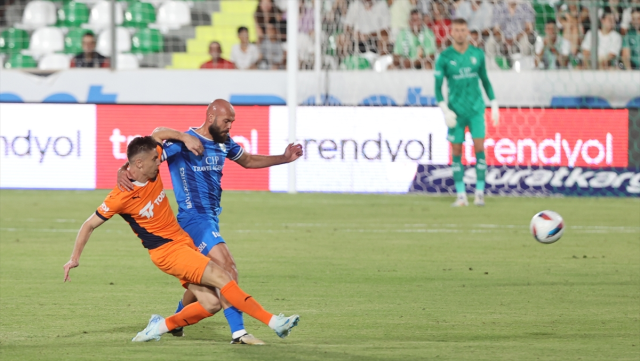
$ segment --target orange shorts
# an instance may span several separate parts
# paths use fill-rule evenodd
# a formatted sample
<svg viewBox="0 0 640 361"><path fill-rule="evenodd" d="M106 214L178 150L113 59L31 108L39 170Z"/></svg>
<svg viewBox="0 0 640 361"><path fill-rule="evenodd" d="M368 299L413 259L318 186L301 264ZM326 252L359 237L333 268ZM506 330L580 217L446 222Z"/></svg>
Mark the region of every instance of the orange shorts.
<svg viewBox="0 0 640 361"><path fill-rule="evenodd" d="M185 289L190 283L199 284L210 259L200 253L194 245L192 239L187 236L165 244L157 248L149 250L149 252L152 262L162 271L179 279Z"/></svg>

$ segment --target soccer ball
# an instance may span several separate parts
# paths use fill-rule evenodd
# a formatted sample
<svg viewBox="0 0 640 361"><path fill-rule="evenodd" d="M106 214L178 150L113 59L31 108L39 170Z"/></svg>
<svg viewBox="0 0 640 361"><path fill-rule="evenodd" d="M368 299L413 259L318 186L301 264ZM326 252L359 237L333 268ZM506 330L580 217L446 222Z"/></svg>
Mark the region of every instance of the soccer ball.
<svg viewBox="0 0 640 361"><path fill-rule="evenodd" d="M548 210L537 213L532 219L530 225L530 230L535 239L539 242L545 244L550 244L555 242L560 239L563 234L565 226L562 218L558 213Z"/></svg>

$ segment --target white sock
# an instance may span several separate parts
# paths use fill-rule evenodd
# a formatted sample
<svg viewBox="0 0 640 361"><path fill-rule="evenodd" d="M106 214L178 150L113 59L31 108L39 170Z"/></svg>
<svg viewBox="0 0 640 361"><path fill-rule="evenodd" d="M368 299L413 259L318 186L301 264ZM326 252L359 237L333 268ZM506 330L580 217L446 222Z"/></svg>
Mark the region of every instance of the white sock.
<svg viewBox="0 0 640 361"><path fill-rule="evenodd" d="M268 326L272 329L276 329L275 328L277 325L277 316L273 315L269 322Z"/></svg>
<svg viewBox="0 0 640 361"><path fill-rule="evenodd" d="M158 328L159 333L162 334L167 333L169 331L167 325L166 326L166 321L162 321L164 322L159 323Z"/></svg>
<svg viewBox="0 0 640 361"><path fill-rule="evenodd" d="M245 335L248 332L244 329L238 331L236 331L232 333L232 338L235 339Z"/></svg>

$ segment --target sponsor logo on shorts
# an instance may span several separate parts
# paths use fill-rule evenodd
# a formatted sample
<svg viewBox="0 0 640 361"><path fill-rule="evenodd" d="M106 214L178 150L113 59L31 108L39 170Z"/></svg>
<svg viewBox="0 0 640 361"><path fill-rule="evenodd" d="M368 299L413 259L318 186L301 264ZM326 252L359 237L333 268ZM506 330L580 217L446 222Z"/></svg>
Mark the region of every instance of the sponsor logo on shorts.
<svg viewBox="0 0 640 361"><path fill-rule="evenodd" d="M104 202L100 205L100 209L105 212L109 212L109 208Z"/></svg>
<svg viewBox="0 0 640 361"><path fill-rule="evenodd" d="M221 237L220 233L216 232L212 232L212 235L217 238Z"/></svg>

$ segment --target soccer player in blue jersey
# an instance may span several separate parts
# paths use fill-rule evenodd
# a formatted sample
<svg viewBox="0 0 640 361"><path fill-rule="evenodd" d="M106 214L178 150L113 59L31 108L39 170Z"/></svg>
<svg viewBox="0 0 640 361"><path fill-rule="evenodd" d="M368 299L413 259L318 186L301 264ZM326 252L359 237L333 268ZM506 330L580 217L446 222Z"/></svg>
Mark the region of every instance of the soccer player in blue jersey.
<svg viewBox="0 0 640 361"><path fill-rule="evenodd" d="M199 138L205 149L201 156L194 155L181 141L165 141L163 159L167 160L179 209L177 218L180 225L191 237L199 251L213 260L224 269L237 281L238 273L233 257L220 233L219 223L221 192L221 179L225 158L236 162L245 168L263 168L295 161L303 154L301 145L289 144L282 155L269 156L250 154L237 144L229 135L235 118L235 111L230 103L219 98L208 105L205 122L198 128L191 128L186 133ZM265 344L245 330L242 313L221 297L221 302L232 333L232 344ZM126 163L118 172L118 184L121 189L133 189ZM187 290L178 306L177 313L186 305L196 301L195 296ZM167 139L162 135L173 130L166 128L157 128L153 133L154 138ZM173 334L180 337L183 330L179 329Z"/></svg>

